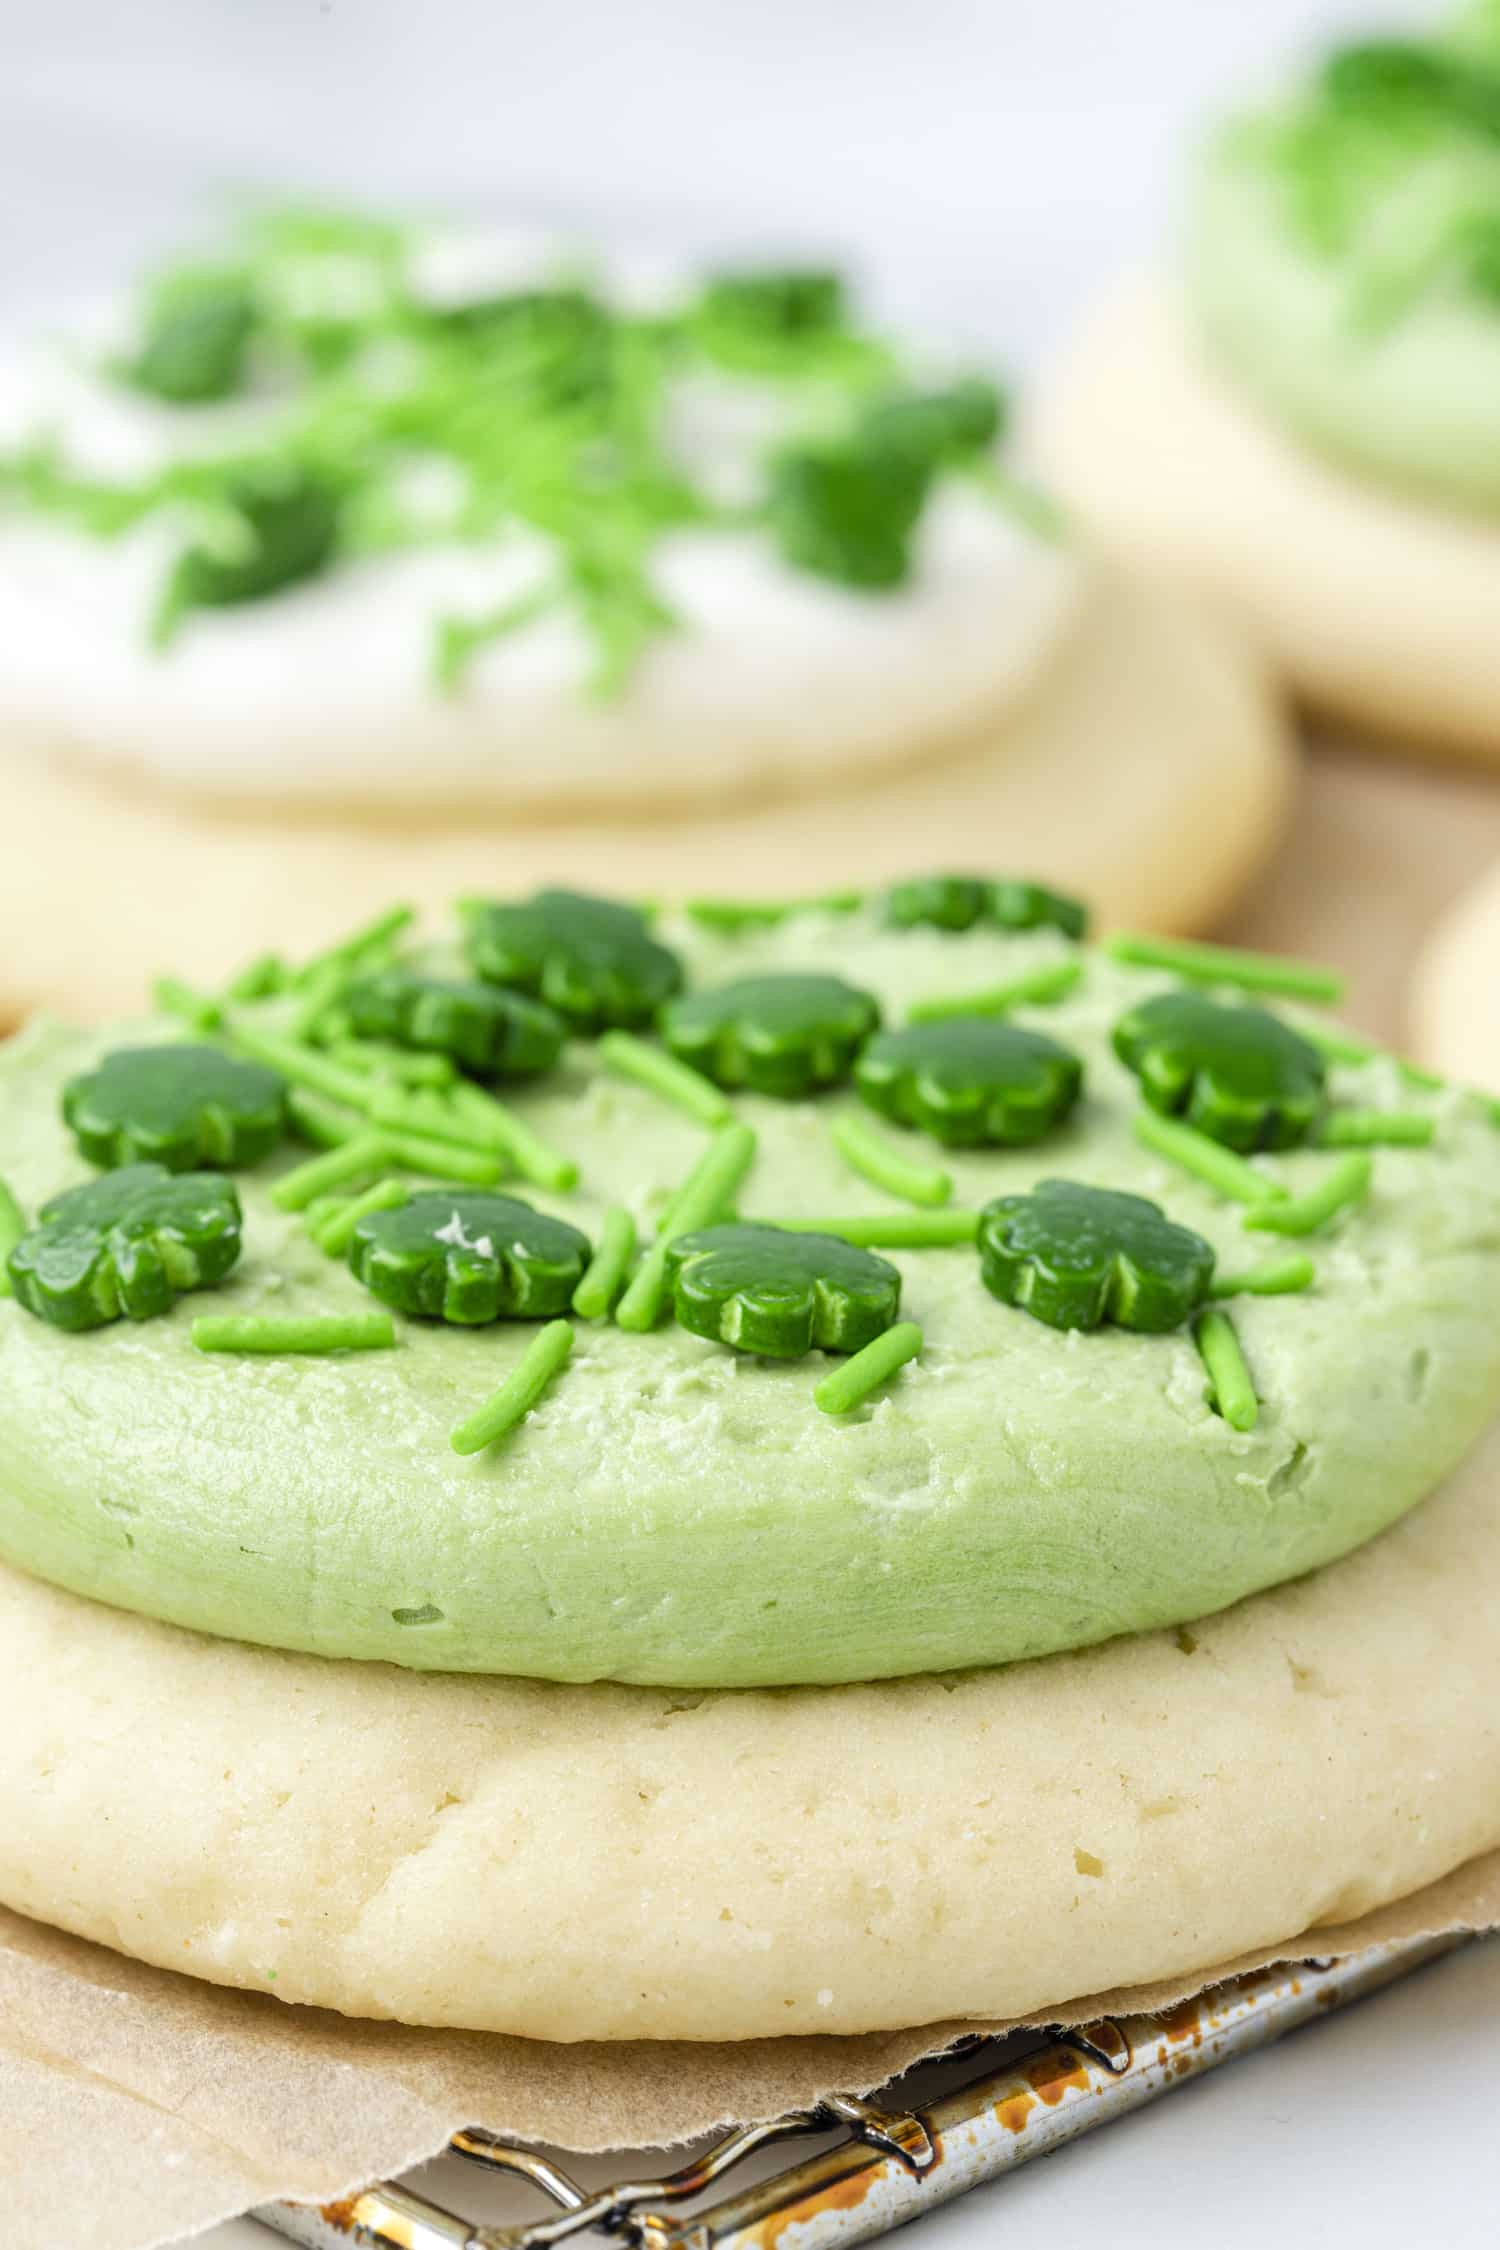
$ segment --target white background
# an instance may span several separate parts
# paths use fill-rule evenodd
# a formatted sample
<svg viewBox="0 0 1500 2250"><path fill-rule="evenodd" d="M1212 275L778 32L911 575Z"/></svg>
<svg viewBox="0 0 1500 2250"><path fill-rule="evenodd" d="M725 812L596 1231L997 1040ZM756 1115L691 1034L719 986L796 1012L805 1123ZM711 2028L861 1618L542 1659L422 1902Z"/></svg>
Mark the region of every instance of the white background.
<svg viewBox="0 0 1500 2250"><path fill-rule="evenodd" d="M291 187L482 214L515 214L701 249L834 251L858 266L882 310L992 345L1015 368L1039 367L1094 284L1170 232L1176 177L1194 125L1216 99L1354 18L1351 9L1301 0L738 0L156 0L0 0L0 301L72 294L169 245L229 190ZM1500 1940L1438 1969L924 2224L927 2250L978 2250L999 2225L1016 2242L1085 2239L1128 2250L1169 2239L1232 2249L1493 2245L1500 2230ZM236 2224L215 2243L267 2243L259 2229Z"/></svg>

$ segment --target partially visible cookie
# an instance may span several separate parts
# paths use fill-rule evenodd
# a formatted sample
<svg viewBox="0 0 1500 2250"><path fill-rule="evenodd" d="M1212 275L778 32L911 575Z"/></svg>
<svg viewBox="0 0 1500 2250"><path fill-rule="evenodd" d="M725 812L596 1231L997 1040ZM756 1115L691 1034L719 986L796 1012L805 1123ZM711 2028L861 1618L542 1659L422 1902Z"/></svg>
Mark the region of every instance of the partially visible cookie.
<svg viewBox="0 0 1500 2250"><path fill-rule="evenodd" d="M0 758L0 790L12 845L0 898L0 1028L43 1006L86 1017L129 1009L157 970L186 967L212 983L273 938L294 955L313 950L397 896L437 911L464 893L523 890L548 879L652 895L802 895L977 856L1023 867L1095 900L1101 920L1174 930L1203 928L1226 908L1272 847L1286 808L1292 761L1282 713L1242 636L1180 600L1121 574L1093 571L1080 614L1031 694L904 771L865 775L858 786L647 818L361 820L180 801L81 771L61 759Z"/></svg>
<svg viewBox="0 0 1500 2250"><path fill-rule="evenodd" d="M1443 1073L1500 1093L1500 868L1497 864L1464 894L1433 933L1416 964L1411 985L1410 1012L1413 1048L1418 1058Z"/></svg>
<svg viewBox="0 0 1500 2250"><path fill-rule="evenodd" d="M1174 290L1148 280L1127 288L1095 314L1040 412L1036 439L1050 476L1092 535L1124 566L1147 569L1218 603L1310 705L1413 747L1500 763L1500 519L1460 512L1375 482L1315 452L1211 368Z"/></svg>

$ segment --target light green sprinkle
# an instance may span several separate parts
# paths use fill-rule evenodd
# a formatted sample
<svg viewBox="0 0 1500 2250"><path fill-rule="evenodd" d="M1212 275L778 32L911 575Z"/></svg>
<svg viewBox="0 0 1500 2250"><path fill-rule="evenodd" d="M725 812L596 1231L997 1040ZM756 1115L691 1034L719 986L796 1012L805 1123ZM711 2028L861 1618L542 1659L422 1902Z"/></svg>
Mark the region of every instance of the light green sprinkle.
<svg viewBox="0 0 1500 2250"><path fill-rule="evenodd" d="M333 1192L316 1197L301 1213L304 1226L314 1242L318 1242L322 1226L352 1199L344 1192Z"/></svg>
<svg viewBox="0 0 1500 2250"><path fill-rule="evenodd" d="M951 1174L939 1168L914 1161L885 1136L851 1114L835 1118L830 1125L830 1138L847 1164L862 1177L891 1194L917 1205L930 1206L947 1204L954 1188Z"/></svg>
<svg viewBox="0 0 1500 2250"><path fill-rule="evenodd" d="M451 1432L451 1448L462 1456L481 1452L519 1424L537 1403L545 1389L571 1356L575 1334L569 1322L560 1318L544 1325L531 1341L517 1366L490 1398Z"/></svg>
<svg viewBox="0 0 1500 2250"><path fill-rule="evenodd" d="M361 1314L291 1317L248 1315L199 1317L192 1324L192 1341L199 1351L275 1355L314 1354L392 1348L396 1341L394 1325L388 1312L372 1312Z"/></svg>
<svg viewBox="0 0 1500 2250"><path fill-rule="evenodd" d="M723 934L734 935L749 929L771 928L802 912L850 913L860 908L867 894L858 889L844 889L812 897L780 901L697 898L684 901L682 913L701 927Z"/></svg>
<svg viewBox="0 0 1500 2250"><path fill-rule="evenodd" d="M937 1021L971 1015L988 1016L1005 1015L1019 1005L1049 1003L1063 998L1077 986L1083 974L1082 960L1069 959L1045 965L1012 980L965 993L930 996L913 1002L907 1012L911 1022Z"/></svg>
<svg viewBox="0 0 1500 2250"><path fill-rule="evenodd" d="M1321 1145L1331 1147L1363 1147L1383 1145L1424 1146L1431 1144L1435 1134L1435 1120L1428 1114L1411 1111L1386 1111L1349 1109L1332 1109L1324 1119L1318 1138Z"/></svg>
<svg viewBox="0 0 1500 2250"><path fill-rule="evenodd" d="M1212 945L1130 933L1119 933L1104 940L1104 951L1118 962L1162 969L1194 981L1229 984L1245 989L1336 1003L1344 994L1344 980L1337 970L1287 957Z"/></svg>
<svg viewBox="0 0 1500 2250"><path fill-rule="evenodd" d="M299 1041L236 1018L229 1028L233 1043L249 1056L280 1072L293 1086L303 1087L345 1107L361 1111L369 1105L369 1086L360 1074L336 1063Z"/></svg>
<svg viewBox="0 0 1500 2250"><path fill-rule="evenodd" d="M505 1156L523 1178L555 1191L568 1191L578 1183L579 1169L575 1161L530 1128L514 1111L480 1088L463 1081L453 1088L452 1100L455 1110L475 1128L474 1138Z"/></svg>
<svg viewBox="0 0 1500 2250"><path fill-rule="evenodd" d="M313 1038L321 1021L346 989L351 979L351 967L342 961L328 961L302 982L298 1005L286 1028L286 1035L305 1043Z"/></svg>
<svg viewBox="0 0 1500 2250"><path fill-rule="evenodd" d="M443 1053L404 1049L386 1043L347 1036L330 1042L327 1050L333 1059L364 1075L385 1075L402 1084L419 1087L450 1088L457 1076L457 1070L450 1058Z"/></svg>
<svg viewBox="0 0 1500 2250"><path fill-rule="evenodd" d="M1373 1158L1363 1151L1349 1154L1331 1167L1317 1187L1297 1198L1285 1197L1261 1205L1246 1214L1243 1223L1245 1227L1299 1237L1317 1231L1341 1210L1363 1199L1369 1190L1373 1172Z"/></svg>
<svg viewBox="0 0 1500 2250"><path fill-rule="evenodd" d="M732 1105L722 1091L699 1072L638 1037L622 1030L609 1030L598 1039L596 1052L607 1069L648 1089L704 1123L714 1126L729 1122L733 1115Z"/></svg>
<svg viewBox="0 0 1500 2250"><path fill-rule="evenodd" d="M9 1254L16 1246L26 1231L26 1222L21 1207L7 1183L0 1179L0 1298L12 1296L12 1286L7 1269Z"/></svg>
<svg viewBox="0 0 1500 2250"><path fill-rule="evenodd" d="M1195 1323L1194 1338L1208 1377L1211 1401L1223 1419L1236 1431L1247 1432L1255 1428L1258 1417L1258 1401L1235 1327L1227 1314L1214 1309L1203 1313Z"/></svg>
<svg viewBox="0 0 1500 2250"><path fill-rule="evenodd" d="M667 1286L667 1260L670 1243L679 1235L710 1225L720 1219L754 1160L757 1138L748 1126L737 1123L722 1127L669 1203L656 1238L646 1252L615 1312L616 1324L626 1332L641 1333L651 1330L660 1316Z"/></svg>
<svg viewBox="0 0 1500 2250"><path fill-rule="evenodd" d="M630 1213L618 1205L605 1213L595 1252L573 1295L572 1308L580 1317L591 1320L607 1319L622 1288L636 1241L636 1230Z"/></svg>
<svg viewBox="0 0 1500 2250"><path fill-rule="evenodd" d="M416 911L411 905L396 905L380 914L310 960L297 972L295 980L298 989L304 990L327 970L334 967L349 970L356 964L368 964L372 957L383 953L416 921Z"/></svg>
<svg viewBox="0 0 1500 2250"><path fill-rule="evenodd" d="M194 1031L205 1032L215 1030L223 1022L223 1008L219 1001L198 991L173 975L163 975L155 979L152 988L153 1003L161 1012L173 1015L187 1022Z"/></svg>
<svg viewBox="0 0 1500 2250"><path fill-rule="evenodd" d="M358 1222L368 1215L400 1206L410 1199L410 1188L401 1180L387 1176L360 1194L342 1201L340 1207L326 1218L316 1231L320 1246L330 1257L342 1257L349 1251Z"/></svg>
<svg viewBox="0 0 1500 2250"><path fill-rule="evenodd" d="M508 1168L504 1158L498 1152L462 1146L412 1133L386 1131L380 1135L386 1146L389 1160L410 1171L435 1178L479 1186L492 1186L503 1178Z"/></svg>
<svg viewBox="0 0 1500 2250"><path fill-rule="evenodd" d="M414 1132L470 1148L485 1145L484 1136L460 1111L446 1091L371 1084L366 1091L365 1106L370 1119L378 1125L400 1131Z"/></svg>
<svg viewBox="0 0 1500 2250"><path fill-rule="evenodd" d="M1270 1261L1237 1274L1216 1274L1210 1284L1208 1293L1211 1298L1220 1299L1242 1294L1265 1296L1298 1293L1310 1287L1316 1277L1313 1261L1304 1254L1295 1254L1282 1259Z"/></svg>
<svg viewBox="0 0 1500 2250"><path fill-rule="evenodd" d="M1144 1107L1134 1115L1134 1132L1139 1143L1214 1188L1231 1200L1256 1205L1284 1199L1285 1190L1254 1169L1245 1159L1195 1129Z"/></svg>
<svg viewBox="0 0 1500 2250"><path fill-rule="evenodd" d="M974 1242L978 1236L980 1214L977 1210L949 1208L940 1210L880 1213L832 1217L765 1217L758 1215L750 1223L771 1224L793 1232L828 1234L863 1248L911 1248L944 1247Z"/></svg>
<svg viewBox="0 0 1500 2250"><path fill-rule="evenodd" d="M813 1396L816 1406L827 1414L845 1414L857 1408L903 1366L917 1357L924 1344L922 1329L912 1322L898 1322L819 1381L814 1387Z"/></svg>
<svg viewBox="0 0 1500 2250"><path fill-rule="evenodd" d="M294 1128L301 1138L320 1148L334 1149L368 1130L367 1122L361 1115L295 1087L288 1098L288 1111Z"/></svg>
<svg viewBox="0 0 1500 2250"><path fill-rule="evenodd" d="M287 989L290 982L290 973L278 955L264 952L234 976L226 988L226 995L231 1001L249 1002L279 995Z"/></svg>
<svg viewBox="0 0 1500 2250"><path fill-rule="evenodd" d="M284 1212L299 1212L333 1188L388 1166L394 1158L392 1148L385 1136L377 1132L358 1135L329 1152L306 1161L277 1181L270 1191L271 1201Z"/></svg>

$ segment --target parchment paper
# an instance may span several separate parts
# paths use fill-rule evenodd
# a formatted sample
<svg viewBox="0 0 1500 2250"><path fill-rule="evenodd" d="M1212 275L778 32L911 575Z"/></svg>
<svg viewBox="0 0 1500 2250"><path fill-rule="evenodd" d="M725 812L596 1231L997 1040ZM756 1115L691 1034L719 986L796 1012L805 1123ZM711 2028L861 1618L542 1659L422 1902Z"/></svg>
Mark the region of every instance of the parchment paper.
<svg viewBox="0 0 1500 2250"><path fill-rule="evenodd" d="M0 2198L7 2250L149 2250L276 2197L324 2201L433 2155L457 2127L472 2123L581 2150L663 2145L724 2123L766 2117L834 2091L865 2093L966 2031L1013 2029L1007 2024L948 2024L854 2039L816 2037L726 2045L566 2046L357 2023L150 1969L0 1910ZM1385 1040L1401 1040L1401 978L1414 946L1453 894L1500 850L1500 789L1480 779L1330 753L1312 764L1288 844L1262 892L1224 934L1337 960L1351 972L1350 1018ZM1058 2002L1045 2020L1062 2023L1168 2005L1223 1978L1274 1960L1348 1952L1378 1940L1500 1926L1500 1853L1491 1854L1395 1907L1175 1983Z"/></svg>
<svg viewBox="0 0 1500 2250"><path fill-rule="evenodd" d="M358 2023L151 1969L0 1910L0 2162L7 2250L150 2250L279 2196L326 2201L436 2154L457 2127L481 2122L501 2132L587 2150L665 2144L726 2122L766 2118L834 2091L862 2094L966 2032L1011 2030L1013 2024L957 2023L850 2039L815 2037L714 2046L671 2043L567 2046ZM1063 2024L1168 2005L1225 1977L1275 1960L1346 1953L1378 1940L1500 1925L1500 1853L1489 1854L1403 1903L1288 1945L1241 1957L1208 1975L1058 2004L1044 2019Z"/></svg>

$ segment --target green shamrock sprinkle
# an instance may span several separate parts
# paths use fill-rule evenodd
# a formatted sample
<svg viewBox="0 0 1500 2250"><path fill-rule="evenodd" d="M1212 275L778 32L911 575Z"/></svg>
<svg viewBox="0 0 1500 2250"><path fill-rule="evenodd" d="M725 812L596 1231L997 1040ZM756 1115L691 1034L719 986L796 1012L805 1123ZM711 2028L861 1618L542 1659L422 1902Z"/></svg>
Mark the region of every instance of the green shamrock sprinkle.
<svg viewBox="0 0 1500 2250"><path fill-rule="evenodd" d="M1082 1064L1069 1050L1044 1035L987 1018L951 1018L888 1031L873 1039L859 1058L854 1078L861 1097L872 1108L895 1121L927 1131L947 1146L1022 1145L1039 1139L1070 1113L1084 1082Z"/></svg>
<svg viewBox="0 0 1500 2250"><path fill-rule="evenodd" d="M880 1005L872 995L836 976L817 974L769 974L743 978L677 999L662 1012L661 1028L664 1041L675 1056L717 1084L784 1098L798 1098L846 1080L862 1042L880 1025Z"/></svg>
<svg viewBox="0 0 1500 2250"><path fill-rule="evenodd" d="M719 1224L675 1238L668 1252L673 1309L680 1326L744 1352L785 1359L801 1357L813 1348L848 1353L858 1351L894 1324L900 1311L901 1275L888 1261L831 1236L787 1232L764 1224Z"/></svg>
<svg viewBox="0 0 1500 2250"><path fill-rule="evenodd" d="M352 1272L380 1301L408 1315L472 1327L505 1319L540 1319L566 1312L591 1256L590 1242L578 1229L519 1200L497 1194L426 1191L396 1209L373 1212L357 1222L348 1255Z"/></svg>
<svg viewBox="0 0 1500 2250"><path fill-rule="evenodd" d="M1121 1060L1137 1075L1146 1101L1160 1113L1184 1116L1192 1128L1241 1153L1295 1147L1306 1140L1319 1119L1324 1097L1327 1066L1319 1050L1271 1013L1254 1006L1227 1005L1187 990L1159 994L1132 1008L1115 1026L1112 1043Z"/></svg>
<svg viewBox="0 0 1500 2250"><path fill-rule="evenodd" d="M238 605L267 598L322 572L331 560L338 536L340 503L336 488L315 472L287 459L248 465L227 479L216 499L214 521L179 556L167 580L153 623L153 642L165 647L192 611Z"/></svg>
<svg viewBox="0 0 1500 2250"><path fill-rule="evenodd" d="M936 875L909 879L893 886L885 896L885 919L894 927L908 929L925 925L953 932L965 932L984 922L1013 932L1051 926L1075 941L1084 938L1088 924L1088 909L1079 901L1034 882L959 875Z"/></svg>
<svg viewBox="0 0 1500 2250"><path fill-rule="evenodd" d="M772 467L766 505L767 521L782 559L792 567L867 593L901 586L912 573L912 543L927 497L931 473L927 463L865 443L857 433L785 450Z"/></svg>
<svg viewBox="0 0 1500 2250"><path fill-rule="evenodd" d="M991 1294L1055 1328L1093 1330L1107 1322L1143 1333L1163 1332L1180 1326L1204 1300L1213 1276L1215 1253L1199 1235L1167 1219L1160 1207L1146 1198L1066 1180L1048 1179L1028 1193L1001 1197L984 1208L979 1235L981 1275Z"/></svg>
<svg viewBox="0 0 1500 2250"><path fill-rule="evenodd" d="M157 1163L126 1166L51 1199L9 1255L8 1272L17 1301L34 1316L69 1332L91 1330L123 1317L140 1320L166 1313L182 1293L219 1282L234 1265L241 1251L242 1213L234 1184L215 1173L172 1173Z"/></svg>
<svg viewBox="0 0 1500 2250"><path fill-rule="evenodd" d="M504 1079L536 1076L554 1067L561 1053L566 1029L555 1012L538 1001L479 980L444 979L391 968L351 984L341 996L356 1035L446 1055L479 1077Z"/></svg>
<svg viewBox="0 0 1500 2250"><path fill-rule="evenodd" d="M70 1081L63 1091L62 1112L86 1158L104 1168L154 1161L177 1173L207 1166L230 1169L256 1164L278 1145L287 1127L286 1084L275 1070L231 1056L210 1045L164 1044L112 1051L97 1068Z"/></svg>
<svg viewBox="0 0 1500 2250"><path fill-rule="evenodd" d="M634 1028L650 1023L659 1007L680 989L684 977L677 957L651 936L645 916L631 905L565 890L539 890L529 901L512 904L472 902L466 911L465 946L472 967L486 981L540 997L577 1032L595 1033L611 1027Z"/></svg>

